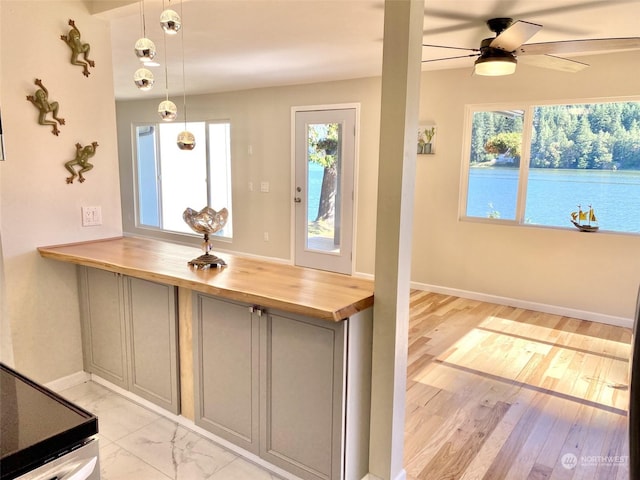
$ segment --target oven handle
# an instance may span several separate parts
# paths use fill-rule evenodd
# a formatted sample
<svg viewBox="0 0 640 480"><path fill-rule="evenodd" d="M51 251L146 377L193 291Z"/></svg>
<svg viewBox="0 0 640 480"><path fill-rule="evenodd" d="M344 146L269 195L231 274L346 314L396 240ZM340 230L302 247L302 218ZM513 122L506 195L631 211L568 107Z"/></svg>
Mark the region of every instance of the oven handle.
<svg viewBox="0 0 640 480"><path fill-rule="evenodd" d="M74 462L68 467L72 467L68 471L60 473L48 480L87 480L93 472L96 466L98 458L95 456L83 462Z"/></svg>

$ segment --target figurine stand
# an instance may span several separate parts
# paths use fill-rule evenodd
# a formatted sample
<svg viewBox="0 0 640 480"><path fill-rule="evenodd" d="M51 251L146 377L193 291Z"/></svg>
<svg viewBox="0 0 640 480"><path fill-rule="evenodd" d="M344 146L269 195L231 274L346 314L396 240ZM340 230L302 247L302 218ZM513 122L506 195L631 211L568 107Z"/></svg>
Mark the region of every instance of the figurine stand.
<svg viewBox="0 0 640 480"><path fill-rule="evenodd" d="M219 268L224 267L227 265L225 261L219 257L208 253L200 256L188 262L188 265L195 267L199 269L204 269L212 267Z"/></svg>
<svg viewBox="0 0 640 480"><path fill-rule="evenodd" d="M188 265L200 269L205 269L213 267L217 268L221 268L227 266L226 262L222 259L211 253L212 247L213 247L209 240L209 237L207 233L204 233L204 239L203 248L206 253L188 262Z"/></svg>

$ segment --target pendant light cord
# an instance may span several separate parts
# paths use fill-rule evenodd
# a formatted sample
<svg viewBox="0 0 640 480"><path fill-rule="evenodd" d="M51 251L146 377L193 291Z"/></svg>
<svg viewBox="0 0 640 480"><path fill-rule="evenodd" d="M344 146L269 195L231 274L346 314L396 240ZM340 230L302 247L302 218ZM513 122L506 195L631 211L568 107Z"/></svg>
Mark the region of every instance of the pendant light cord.
<svg viewBox="0 0 640 480"><path fill-rule="evenodd" d="M180 0L180 15L182 23L182 28L180 29L181 35L182 59L182 70L183 92L183 100L184 120L185 130L187 130L187 119L186 96L185 68L185 60L184 37L184 21L182 5L183 5L183 0Z"/></svg>
<svg viewBox="0 0 640 480"><path fill-rule="evenodd" d="M166 101L170 100L169 99L168 92L168 75L167 54L167 48L166 35L163 35L164 52L165 74L165 85ZM164 0L163 1L163 10L165 9Z"/></svg>
<svg viewBox="0 0 640 480"><path fill-rule="evenodd" d="M145 15L144 0L141 0L141 10L142 30L142 34L143 38L146 38L146 20Z"/></svg>

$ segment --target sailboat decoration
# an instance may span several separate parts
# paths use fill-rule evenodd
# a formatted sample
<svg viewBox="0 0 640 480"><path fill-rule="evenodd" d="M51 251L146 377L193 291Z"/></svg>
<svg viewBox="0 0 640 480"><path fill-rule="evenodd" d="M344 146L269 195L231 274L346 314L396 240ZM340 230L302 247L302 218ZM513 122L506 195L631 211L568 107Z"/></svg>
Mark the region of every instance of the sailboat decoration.
<svg viewBox="0 0 640 480"><path fill-rule="evenodd" d="M575 227L584 232L593 232L598 231L599 227L596 225L592 225L592 223L597 223L597 220L595 216L594 211L591 205L589 205L589 210L584 212L578 204L578 211L571 212L571 221Z"/></svg>

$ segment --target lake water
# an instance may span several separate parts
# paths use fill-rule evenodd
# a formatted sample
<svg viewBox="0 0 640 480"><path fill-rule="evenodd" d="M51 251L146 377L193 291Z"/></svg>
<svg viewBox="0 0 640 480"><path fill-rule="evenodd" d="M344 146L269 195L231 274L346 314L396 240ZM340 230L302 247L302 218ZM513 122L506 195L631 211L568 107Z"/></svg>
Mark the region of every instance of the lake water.
<svg viewBox="0 0 640 480"><path fill-rule="evenodd" d="M640 171L563 170L547 169L531 169L529 175L525 215L526 223L533 224L574 228L570 222L570 213L577 210L577 205L582 205L583 210L588 208L589 203L593 206L601 230L640 233ZM514 220L518 181L518 170L511 168L470 168L467 216L488 217L491 212L499 212L501 219ZM308 215L309 221L315 220L317 214L323 171L321 165L309 164L309 192Z"/></svg>
<svg viewBox="0 0 640 480"><path fill-rule="evenodd" d="M601 230L605 230L640 233L640 171L563 170L547 169L533 169L529 171L525 216L525 223L573 228L570 222L570 212L577 210L577 205L581 205L583 210L588 209L588 205L592 205ZM501 219L514 220L518 182L518 169L494 167L490 168L471 168L469 178L469 190L466 215L487 218L491 212L498 212Z"/></svg>

